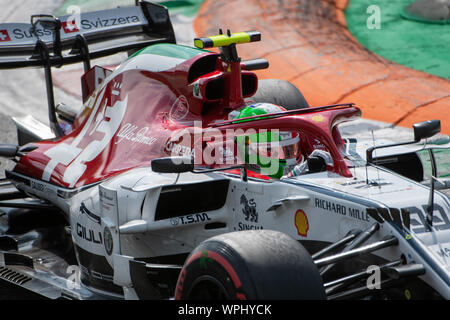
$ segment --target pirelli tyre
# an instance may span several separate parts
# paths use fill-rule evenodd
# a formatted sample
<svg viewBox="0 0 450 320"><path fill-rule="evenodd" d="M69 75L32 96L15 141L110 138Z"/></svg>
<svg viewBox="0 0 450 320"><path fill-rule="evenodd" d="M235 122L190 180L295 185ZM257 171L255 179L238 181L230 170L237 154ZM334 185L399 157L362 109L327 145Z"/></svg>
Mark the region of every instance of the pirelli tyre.
<svg viewBox="0 0 450 320"><path fill-rule="evenodd" d="M311 257L301 244L285 234L276 231L264 230L250 230L224 234L209 239L201 243L187 258L178 279L175 295L175 299L184 300L288 300L298 299L317 300L327 299L321 277Z"/></svg>
<svg viewBox="0 0 450 320"><path fill-rule="evenodd" d="M275 104L283 107L288 110L301 109L310 107L308 103L300 91L291 83L287 81L276 79L264 79L258 81L258 87L257 91L249 100L256 102L263 102Z"/></svg>

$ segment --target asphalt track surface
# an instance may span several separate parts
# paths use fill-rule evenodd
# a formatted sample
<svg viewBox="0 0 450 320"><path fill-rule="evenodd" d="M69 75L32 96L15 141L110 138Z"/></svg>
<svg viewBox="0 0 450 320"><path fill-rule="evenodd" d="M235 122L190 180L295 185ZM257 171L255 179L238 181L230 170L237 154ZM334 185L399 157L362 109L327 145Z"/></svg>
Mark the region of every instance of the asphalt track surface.
<svg viewBox="0 0 450 320"><path fill-rule="evenodd" d="M354 102L362 109L364 118L377 120L396 125L408 127L417 122L433 119L442 119L442 133L450 134L450 81L391 62L369 51L358 42L348 30L344 11L348 4L348 0L275 0L271 1L253 0L236 0L228 1L206 0L203 4L194 25L197 34L206 35L216 35L219 28L229 29L233 32L257 29L262 32L262 42L238 46L239 54L246 59L261 57L266 58L272 64L269 69L258 73L261 78L277 78L292 81L300 90L312 106L348 102Z"/></svg>

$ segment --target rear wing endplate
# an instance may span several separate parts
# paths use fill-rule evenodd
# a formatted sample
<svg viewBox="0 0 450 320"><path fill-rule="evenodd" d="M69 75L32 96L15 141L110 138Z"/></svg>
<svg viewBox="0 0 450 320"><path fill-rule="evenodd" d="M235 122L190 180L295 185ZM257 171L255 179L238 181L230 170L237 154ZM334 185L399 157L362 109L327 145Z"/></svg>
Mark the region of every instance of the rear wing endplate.
<svg viewBox="0 0 450 320"><path fill-rule="evenodd" d="M0 69L47 66L57 66L80 62L87 62L91 59L106 56L120 52L139 49L155 43L163 42L176 43L174 32L167 9L163 6L146 1L141 1L134 6L84 13L77 15L68 15L56 18L47 15L32 16L31 23L12 23L0 24Z"/></svg>

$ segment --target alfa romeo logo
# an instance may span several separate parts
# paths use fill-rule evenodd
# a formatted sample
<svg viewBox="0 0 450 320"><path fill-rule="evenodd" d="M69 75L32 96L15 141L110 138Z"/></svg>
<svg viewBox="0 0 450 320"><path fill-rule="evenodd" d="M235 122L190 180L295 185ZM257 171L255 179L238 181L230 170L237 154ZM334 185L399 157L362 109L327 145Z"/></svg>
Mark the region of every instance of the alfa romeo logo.
<svg viewBox="0 0 450 320"><path fill-rule="evenodd" d="M171 108L169 113L169 117L173 120L177 121L181 120L185 118L189 111L189 105L186 97L182 95L176 99Z"/></svg>

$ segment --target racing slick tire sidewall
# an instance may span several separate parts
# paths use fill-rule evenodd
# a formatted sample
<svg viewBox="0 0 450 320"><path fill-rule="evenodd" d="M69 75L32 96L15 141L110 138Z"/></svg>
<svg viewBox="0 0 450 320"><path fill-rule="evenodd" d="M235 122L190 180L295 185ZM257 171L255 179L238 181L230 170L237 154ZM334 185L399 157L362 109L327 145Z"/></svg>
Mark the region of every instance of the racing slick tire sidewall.
<svg viewBox="0 0 450 320"><path fill-rule="evenodd" d="M321 276L311 257L301 244L292 238L280 232L268 230L249 230L224 234L206 240L191 252L184 265L178 279L174 298L180 300L209 299L199 293L205 283L214 283L224 294L211 299L248 300L319 300L326 299L325 292Z"/></svg>
<svg viewBox="0 0 450 320"><path fill-rule="evenodd" d="M258 81L258 87L257 92L253 96L249 98L250 101L254 101L256 103L270 103L281 106L288 110L291 110L307 108L310 106L300 91L291 83L287 81L278 79L263 79Z"/></svg>

